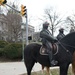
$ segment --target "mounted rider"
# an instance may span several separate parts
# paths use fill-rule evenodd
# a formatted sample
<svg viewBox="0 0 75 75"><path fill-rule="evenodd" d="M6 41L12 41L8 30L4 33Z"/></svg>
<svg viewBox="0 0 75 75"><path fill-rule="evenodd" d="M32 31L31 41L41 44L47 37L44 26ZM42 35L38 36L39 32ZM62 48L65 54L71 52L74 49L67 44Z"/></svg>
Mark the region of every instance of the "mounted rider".
<svg viewBox="0 0 75 75"><path fill-rule="evenodd" d="M51 49L50 44L53 44L53 42L57 42L57 39L54 37L52 35L48 29L49 24L50 23L46 22L43 24L43 28L41 32L40 33L40 37L42 38L41 42L42 40L42 45L47 47L48 52L51 65L56 65L57 63L57 61L53 60L53 54Z"/></svg>
<svg viewBox="0 0 75 75"><path fill-rule="evenodd" d="M65 36L64 31L64 29L62 28L59 29L59 34L57 35L57 39L60 40Z"/></svg>

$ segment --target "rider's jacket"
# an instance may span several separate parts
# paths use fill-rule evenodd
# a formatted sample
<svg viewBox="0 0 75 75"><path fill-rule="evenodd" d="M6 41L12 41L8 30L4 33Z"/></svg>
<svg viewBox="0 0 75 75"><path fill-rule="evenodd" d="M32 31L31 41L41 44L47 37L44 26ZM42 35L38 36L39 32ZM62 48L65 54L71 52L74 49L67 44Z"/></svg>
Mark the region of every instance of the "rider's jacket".
<svg viewBox="0 0 75 75"><path fill-rule="evenodd" d="M60 40L65 36L63 33L59 33L57 36L57 39Z"/></svg>
<svg viewBox="0 0 75 75"><path fill-rule="evenodd" d="M56 38L53 37L48 29L43 29L40 33L40 37L43 39L41 40L43 44L44 44L48 41L52 43L54 41L56 41Z"/></svg>

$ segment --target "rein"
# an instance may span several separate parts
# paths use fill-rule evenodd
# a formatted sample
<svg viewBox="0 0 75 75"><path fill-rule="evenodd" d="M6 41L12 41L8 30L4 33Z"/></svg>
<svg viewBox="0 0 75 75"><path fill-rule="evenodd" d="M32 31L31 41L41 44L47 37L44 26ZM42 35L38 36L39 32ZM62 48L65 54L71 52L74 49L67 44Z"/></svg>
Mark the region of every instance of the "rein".
<svg viewBox="0 0 75 75"><path fill-rule="evenodd" d="M72 46L66 44L63 45L60 41L57 42L63 47L66 52L67 52L72 56L71 52L64 47L64 45L65 45L72 47ZM75 47L74 46L74 48L75 48Z"/></svg>
<svg viewBox="0 0 75 75"><path fill-rule="evenodd" d="M70 47L75 48L75 46L70 45L68 44L62 43L62 44Z"/></svg>

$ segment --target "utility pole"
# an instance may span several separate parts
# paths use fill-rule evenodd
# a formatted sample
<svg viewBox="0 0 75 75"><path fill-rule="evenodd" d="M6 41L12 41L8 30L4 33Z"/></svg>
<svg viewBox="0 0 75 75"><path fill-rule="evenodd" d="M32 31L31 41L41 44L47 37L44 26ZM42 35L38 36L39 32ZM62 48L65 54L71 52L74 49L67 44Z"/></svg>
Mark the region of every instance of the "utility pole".
<svg viewBox="0 0 75 75"><path fill-rule="evenodd" d="M22 61L24 61L24 27L25 29L23 22L21 26L22 34Z"/></svg>
<svg viewBox="0 0 75 75"><path fill-rule="evenodd" d="M27 9L26 10L26 16L25 14L26 20L26 45L28 45L28 20Z"/></svg>
<svg viewBox="0 0 75 75"><path fill-rule="evenodd" d="M21 12L19 11L7 4L6 3L7 6L19 13Z"/></svg>

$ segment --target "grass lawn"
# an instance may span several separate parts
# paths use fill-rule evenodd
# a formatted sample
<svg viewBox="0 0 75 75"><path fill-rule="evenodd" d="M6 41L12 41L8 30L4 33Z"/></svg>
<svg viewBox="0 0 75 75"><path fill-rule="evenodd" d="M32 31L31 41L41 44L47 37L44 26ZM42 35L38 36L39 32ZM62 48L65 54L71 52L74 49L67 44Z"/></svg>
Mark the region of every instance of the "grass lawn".
<svg viewBox="0 0 75 75"><path fill-rule="evenodd" d="M42 71L34 72L31 73L31 75L48 75L46 69L43 74ZM51 70L51 74L49 75L59 75L59 69L51 69L50 72ZM72 67L70 66L68 70L68 75L73 75L72 71ZM24 74L20 74L23 75L28 75L26 73Z"/></svg>

